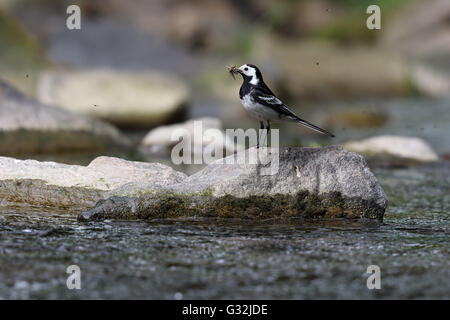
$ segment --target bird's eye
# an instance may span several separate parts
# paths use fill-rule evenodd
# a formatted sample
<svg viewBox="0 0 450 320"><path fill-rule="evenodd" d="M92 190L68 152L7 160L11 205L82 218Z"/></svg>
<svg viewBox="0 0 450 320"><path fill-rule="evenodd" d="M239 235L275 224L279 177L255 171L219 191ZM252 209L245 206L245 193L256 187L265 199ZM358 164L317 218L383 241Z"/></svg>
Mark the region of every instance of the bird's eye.
<svg viewBox="0 0 450 320"><path fill-rule="evenodd" d="M244 68L245 71L249 71L248 70L247 66L246 68Z"/></svg>

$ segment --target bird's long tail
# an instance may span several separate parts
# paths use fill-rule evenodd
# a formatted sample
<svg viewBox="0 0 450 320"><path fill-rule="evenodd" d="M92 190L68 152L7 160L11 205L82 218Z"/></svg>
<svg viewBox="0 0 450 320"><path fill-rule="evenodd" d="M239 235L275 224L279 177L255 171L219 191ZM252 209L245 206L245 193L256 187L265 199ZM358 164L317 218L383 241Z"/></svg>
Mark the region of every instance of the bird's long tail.
<svg viewBox="0 0 450 320"><path fill-rule="evenodd" d="M310 123L305 120L302 119L298 117L296 117L295 120L297 122L300 124L301 124L316 131L329 136L331 137L335 137L335 135L321 128Z"/></svg>

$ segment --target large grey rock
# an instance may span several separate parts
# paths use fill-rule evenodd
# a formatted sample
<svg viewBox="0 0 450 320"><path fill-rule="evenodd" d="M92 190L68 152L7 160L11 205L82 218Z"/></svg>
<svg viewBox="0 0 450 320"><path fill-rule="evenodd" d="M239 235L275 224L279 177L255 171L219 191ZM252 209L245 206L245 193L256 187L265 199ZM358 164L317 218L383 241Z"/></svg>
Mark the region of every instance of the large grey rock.
<svg viewBox="0 0 450 320"><path fill-rule="evenodd" d="M128 142L114 127L101 121L75 114L57 107L46 105L26 96L0 79L0 155L9 155L68 151L95 151L104 150L111 147L128 147Z"/></svg>
<svg viewBox="0 0 450 320"><path fill-rule="evenodd" d="M358 141L353 141L345 143L344 145L347 149L365 154L369 156L374 156L385 155L398 158L414 160L422 162L431 161L435 161L439 159L438 155L434 151L424 140L416 137L408 137L400 136L384 135L382 136L377 136Z"/></svg>
<svg viewBox="0 0 450 320"><path fill-rule="evenodd" d="M56 71L44 73L39 82L39 99L46 103L58 105L72 111L101 118L122 126L134 127L139 126L147 127L161 124L183 115L188 97L188 91L185 85L178 79L167 75L151 72L121 72L108 69L92 69L90 70L68 71Z"/></svg>
<svg viewBox="0 0 450 320"><path fill-rule="evenodd" d="M256 155L257 149L253 148L226 158L224 164L219 160L186 179L163 190L148 190L148 193L135 197L114 197L99 202L96 207L80 215L79 220L84 221L109 218L130 219L142 219L168 217L195 216L254 218L290 217L365 218L382 220L387 204L386 195L375 177L371 172L362 156L334 146L323 148L279 148L279 169L271 172L267 159L272 159L272 168L276 169L276 152L274 148L269 155L264 155L265 149L261 148L262 155L259 163L249 161L250 157Z"/></svg>
<svg viewBox="0 0 450 320"><path fill-rule="evenodd" d="M93 207L98 200L114 195L131 196L138 194L143 188L156 190L178 182L186 178L185 174L175 171L169 167L156 163L133 162L111 157L99 157L95 159L87 166L68 165L54 162L41 162L34 160L19 160L0 156L0 206L29 206L47 208L60 208L76 212Z"/></svg>

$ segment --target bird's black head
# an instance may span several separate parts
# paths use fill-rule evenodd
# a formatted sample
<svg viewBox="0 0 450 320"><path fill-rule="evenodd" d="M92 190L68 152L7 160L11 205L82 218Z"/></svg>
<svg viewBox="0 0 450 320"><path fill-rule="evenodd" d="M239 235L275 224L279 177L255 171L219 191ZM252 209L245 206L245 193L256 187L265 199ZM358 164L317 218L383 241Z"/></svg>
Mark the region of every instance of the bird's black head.
<svg viewBox="0 0 450 320"><path fill-rule="evenodd" d="M240 67L235 69L237 73L241 74L244 80L244 82L249 82L250 84L257 85L258 83L263 81L263 79L262 75L260 71L255 65L249 64L245 64Z"/></svg>

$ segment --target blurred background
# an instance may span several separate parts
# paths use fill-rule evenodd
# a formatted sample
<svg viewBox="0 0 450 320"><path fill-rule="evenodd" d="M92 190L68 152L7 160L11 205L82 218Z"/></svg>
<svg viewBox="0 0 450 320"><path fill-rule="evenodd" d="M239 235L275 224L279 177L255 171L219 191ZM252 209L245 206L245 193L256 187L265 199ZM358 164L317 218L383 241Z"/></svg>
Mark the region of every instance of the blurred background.
<svg viewBox="0 0 450 320"><path fill-rule="evenodd" d="M177 126L190 128L192 119L204 118L204 127L231 128L258 128L259 122L250 118L240 104L238 95L241 79L233 80L226 71L225 66L252 63L260 67L266 82L298 115L336 134L337 138L330 139L295 124L274 124L280 130L281 145L314 146L341 144L369 155L384 154L383 164L392 165L391 157L403 153L403 158L422 160L448 159L450 155L449 115L450 75L450 0L298 0L267 1L255 0L157 0L153 1L87 0L0 0L0 155L86 164L99 155L109 154L135 160L162 161L170 156L170 134ZM81 7L81 30L70 30L66 27L67 7L75 3ZM375 3L381 7L381 30L368 30L366 7Z"/></svg>

